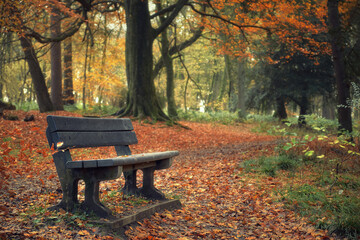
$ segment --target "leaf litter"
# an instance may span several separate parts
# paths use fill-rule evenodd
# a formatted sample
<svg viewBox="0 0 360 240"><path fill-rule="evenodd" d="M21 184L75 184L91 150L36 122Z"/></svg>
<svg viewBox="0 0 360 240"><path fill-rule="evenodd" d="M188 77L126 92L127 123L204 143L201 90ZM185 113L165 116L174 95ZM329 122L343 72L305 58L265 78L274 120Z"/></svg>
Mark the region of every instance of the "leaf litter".
<svg viewBox="0 0 360 240"><path fill-rule="evenodd" d="M61 189L51 155L52 151L47 144L45 133L46 125L46 115L33 111L27 113L20 111L8 111L13 115L18 115L20 120L27 114L33 114L36 120L31 122L0 120L0 150L1 154L0 173L0 239L117 239L121 238L136 239L330 239L325 231L316 229L304 218L285 208L283 203L275 201L271 196L274 189L285 184L275 178L258 179L251 173L243 173L243 169L239 166L242 161L260 156L272 154L278 140L272 136L251 132L252 124L238 124L234 126L205 123L181 122L183 126L190 128L190 130L177 126L169 127L162 123L146 124L133 121L134 128L140 143L131 147L133 153L139 153L172 150L180 150L180 156L176 157L172 166L168 169L156 172L155 185L165 193L168 198L179 198L183 206L181 209L156 213L150 218L126 227L122 235L103 230L88 223L88 217L64 212L49 212L47 208L57 203L61 197ZM111 205L117 214L127 211L127 206L122 206L118 191L123 183L123 178L101 183L101 192L106 204ZM100 148L95 150L84 150L73 154L76 159L85 159L110 157L108 148ZM58 115L81 116L77 114L60 111L52 113ZM147 205L147 201L140 201L139 206ZM107 199L110 192L115 196ZM105 201L116 201L109 204ZM83 191L83 185L79 189Z"/></svg>

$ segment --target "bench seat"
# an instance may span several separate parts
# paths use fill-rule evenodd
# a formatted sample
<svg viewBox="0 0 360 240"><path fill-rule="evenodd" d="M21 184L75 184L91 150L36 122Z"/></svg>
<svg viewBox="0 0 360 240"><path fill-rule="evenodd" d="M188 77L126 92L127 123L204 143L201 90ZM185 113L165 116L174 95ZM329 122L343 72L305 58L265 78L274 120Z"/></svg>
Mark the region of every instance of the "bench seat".
<svg viewBox="0 0 360 240"><path fill-rule="evenodd" d="M135 165L145 163L153 162L159 160L169 160L173 157L179 155L179 151L168 151L164 152L159 152L149 153L137 154L126 156L119 156L114 158L94 160L92 160L70 161L66 163L66 167L70 169L73 168L92 168L103 167L120 166Z"/></svg>

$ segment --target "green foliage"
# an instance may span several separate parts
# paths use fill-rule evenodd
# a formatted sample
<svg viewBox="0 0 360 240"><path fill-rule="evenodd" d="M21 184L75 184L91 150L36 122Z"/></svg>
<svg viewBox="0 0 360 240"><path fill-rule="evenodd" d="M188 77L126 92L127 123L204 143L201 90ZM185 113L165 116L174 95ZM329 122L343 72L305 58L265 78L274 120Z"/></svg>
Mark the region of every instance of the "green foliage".
<svg viewBox="0 0 360 240"><path fill-rule="evenodd" d="M327 229L331 232L335 232L340 235L343 235L349 238L357 239L360 235L360 215L358 214L360 211L360 199L343 195L341 190L333 195L329 196L322 190L307 184L304 184L299 186L289 188L279 193L290 208L292 208L297 211L303 216L310 216L310 220L315 223L319 228Z"/></svg>
<svg viewBox="0 0 360 240"><path fill-rule="evenodd" d="M306 120L308 126L310 126L310 129L313 129L317 131L326 131L332 133L336 133L339 125L338 124L337 120L332 120L324 118L321 117L315 114L311 114L313 115L306 115L304 116ZM287 120L291 125L292 126L296 126L298 122L298 118L296 117L290 117L292 118L288 118Z"/></svg>
<svg viewBox="0 0 360 240"><path fill-rule="evenodd" d="M74 105L64 106L64 110L72 112L76 112L81 114L84 115L90 115L99 116L109 116L113 114L119 110L118 108L113 106L107 105L102 105L98 104L91 106L84 110L81 104L76 104Z"/></svg>
<svg viewBox="0 0 360 240"><path fill-rule="evenodd" d="M185 113L184 111L179 109L178 113L181 120L191 121L196 122L214 122L229 125L227 124L232 124L238 121L238 117L237 113L233 113L225 111L207 112L202 113L198 111L189 110Z"/></svg>
<svg viewBox="0 0 360 240"><path fill-rule="evenodd" d="M271 115L254 114L248 114L247 117L247 122L252 123L252 122L263 123L274 123L278 120Z"/></svg>
<svg viewBox="0 0 360 240"><path fill-rule="evenodd" d="M81 104L76 104L72 105L64 105L64 109L65 111L74 112L80 111L81 108L83 108L79 105Z"/></svg>
<svg viewBox="0 0 360 240"><path fill-rule="evenodd" d="M34 110L39 110L38 104L35 102L23 102L21 103L15 104L16 109L19 110L27 111Z"/></svg>
<svg viewBox="0 0 360 240"><path fill-rule="evenodd" d="M338 123L312 115L307 117L308 128L304 129L297 128L297 119L291 119L282 125L275 125L271 123L261 123L260 126L264 132L280 137L281 144L276 148L277 156L262 157L244 162L241 166L248 172L275 177L281 176L286 178L290 177L288 185L284 188L276 190L279 197L291 208L305 216L319 228L328 229L330 233L334 232L340 236L344 236L350 239L357 239L360 235L360 199L358 195L360 188L360 177L354 174L354 169L345 169L346 161L352 161L356 164L360 152L354 142L349 141L349 136L344 135L336 136ZM335 156L330 154L329 149L341 155Z"/></svg>
<svg viewBox="0 0 360 240"><path fill-rule="evenodd" d="M336 176L330 171L324 171L323 173L316 178L317 186L322 187L332 186L337 187L343 189L347 189L357 191L355 192L360 192L360 176L356 177L348 173L344 173L336 179Z"/></svg>
<svg viewBox="0 0 360 240"><path fill-rule="evenodd" d="M248 172L252 172L265 174L269 176L274 177L276 176L278 171L280 170L284 170L293 171L299 166L301 160L295 156L287 155L281 155L277 156L265 157L260 157L260 158L247 161L243 162L241 166L242 167Z"/></svg>

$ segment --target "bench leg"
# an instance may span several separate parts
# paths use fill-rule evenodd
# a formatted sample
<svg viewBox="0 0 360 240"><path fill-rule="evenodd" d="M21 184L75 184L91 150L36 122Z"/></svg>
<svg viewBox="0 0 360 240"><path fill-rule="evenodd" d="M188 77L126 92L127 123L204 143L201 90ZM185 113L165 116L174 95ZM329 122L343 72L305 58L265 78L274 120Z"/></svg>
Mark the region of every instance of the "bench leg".
<svg viewBox="0 0 360 240"><path fill-rule="evenodd" d="M53 157L61 185L62 189L63 196L61 202L54 206L49 208L49 210L56 210L63 209L67 211L72 211L78 203L77 192L78 194L78 183L79 179L76 173L75 173L70 169L66 169L65 163L70 160L71 162L71 157L69 151L62 151L54 154Z"/></svg>
<svg viewBox="0 0 360 240"><path fill-rule="evenodd" d="M149 168L144 168L143 171L143 186L140 190L139 188L140 195L141 195L147 198L152 199L161 200L166 199L164 194L154 186L154 173L156 169L156 167L151 167Z"/></svg>
<svg viewBox="0 0 360 240"><path fill-rule="evenodd" d="M136 185L137 179L136 175L137 171L138 170L130 170L132 171L127 171L123 172L125 180L125 184L123 188L122 189L123 194L126 195L135 195L135 196L139 194L139 190Z"/></svg>
<svg viewBox="0 0 360 240"><path fill-rule="evenodd" d="M84 179L85 183L85 199L83 203L81 204L81 208L88 212L92 212L96 214L98 216L104 218L113 218L113 216L111 210L103 205L100 201L99 198L99 181L93 179L87 180L89 179Z"/></svg>
<svg viewBox="0 0 360 240"><path fill-rule="evenodd" d="M77 204L79 204L77 197L78 189L78 180L73 180L72 183L65 183L63 182L61 183L62 189L63 194L61 202L58 204L49 208L50 211L63 209L70 212L74 210Z"/></svg>

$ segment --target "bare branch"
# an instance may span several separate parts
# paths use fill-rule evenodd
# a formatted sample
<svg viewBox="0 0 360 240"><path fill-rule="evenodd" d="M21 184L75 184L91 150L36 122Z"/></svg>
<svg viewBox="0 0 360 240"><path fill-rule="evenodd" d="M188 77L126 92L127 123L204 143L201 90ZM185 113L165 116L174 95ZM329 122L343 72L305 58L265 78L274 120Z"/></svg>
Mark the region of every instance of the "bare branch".
<svg viewBox="0 0 360 240"><path fill-rule="evenodd" d="M150 16L150 19L152 19L156 17L164 15L166 13L170 12L174 10L177 4L172 4L174 5L171 5L166 8L162 9L162 10L157 12Z"/></svg>
<svg viewBox="0 0 360 240"><path fill-rule="evenodd" d="M34 38L37 41L41 43L58 42L63 40L73 35L77 32L84 21L80 19L78 19L74 24L65 31L58 35L57 37L53 38L49 37L45 37L40 34L36 32L32 29L25 27L23 28L26 36Z"/></svg>
<svg viewBox="0 0 360 240"><path fill-rule="evenodd" d="M264 27L255 25L241 25L224 18L221 16L217 14L212 14L204 12L201 11L196 9L192 4L187 4L187 6L190 6L193 11L203 16L211 17L214 18L218 19L224 22L237 27L240 29L245 28L254 28L261 29L266 31L270 31L272 29ZM211 4L209 6L213 7L211 5Z"/></svg>
<svg viewBox="0 0 360 240"><path fill-rule="evenodd" d="M202 26L197 30L195 31L192 37L188 39L181 43L174 46L169 49L168 54L171 56L183 50L193 44L197 39L201 37L202 31L203 33L204 27ZM156 64L155 65L153 73L154 77L155 78L158 74L162 68L164 64L163 59L161 56L160 58Z"/></svg>
<svg viewBox="0 0 360 240"><path fill-rule="evenodd" d="M184 6L184 5L188 3L188 0L180 0L174 5L176 5L170 15L166 19L158 28L154 30L154 35L153 37L154 39L163 31L170 25L177 16L181 10Z"/></svg>

